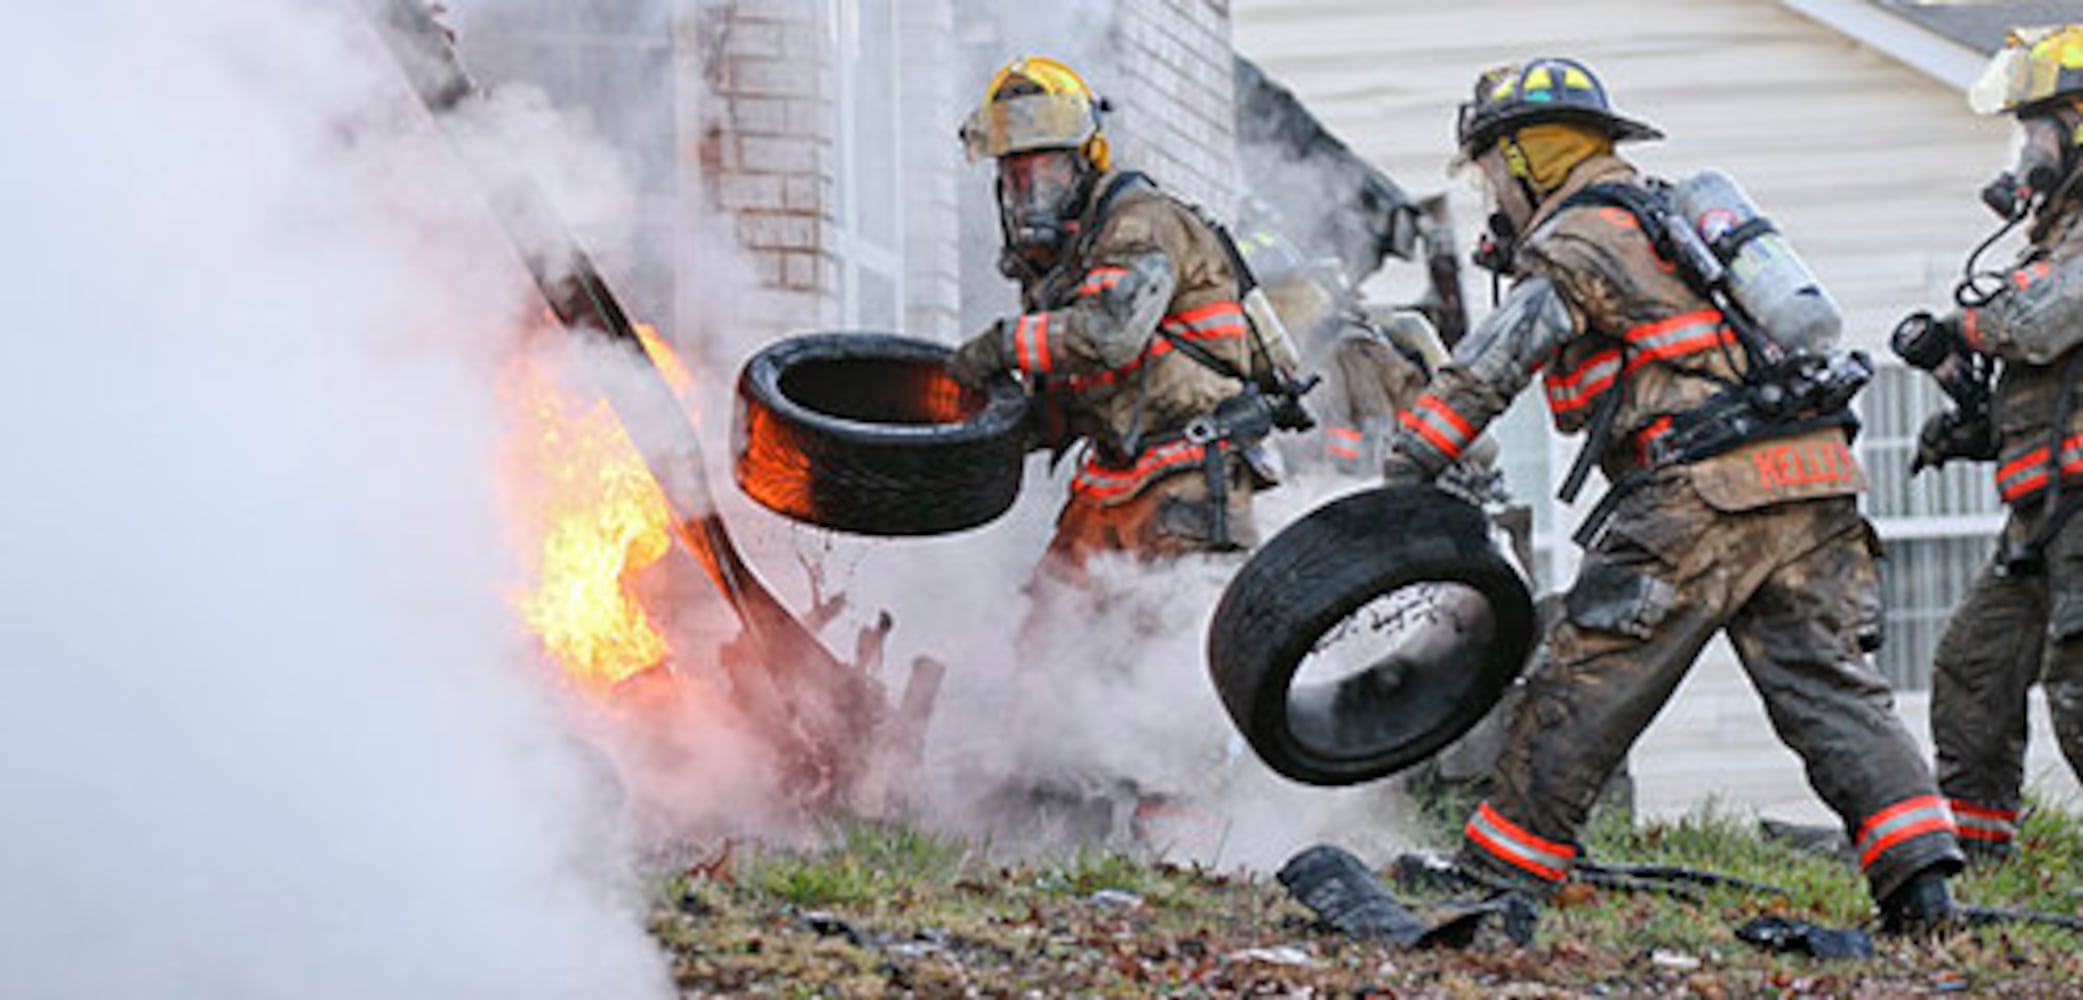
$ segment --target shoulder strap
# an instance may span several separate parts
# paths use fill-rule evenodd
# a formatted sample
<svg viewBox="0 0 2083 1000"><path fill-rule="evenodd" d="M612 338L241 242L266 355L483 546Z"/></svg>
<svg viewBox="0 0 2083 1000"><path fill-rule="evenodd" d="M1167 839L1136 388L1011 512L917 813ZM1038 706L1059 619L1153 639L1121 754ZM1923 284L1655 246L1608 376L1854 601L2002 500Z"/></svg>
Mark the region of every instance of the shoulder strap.
<svg viewBox="0 0 2083 1000"><path fill-rule="evenodd" d="M1746 363L1741 366L1740 379L1747 381L1763 375L1769 359L1776 357L1761 326L1721 288L1722 264L1701 239L1684 239L1673 231L1682 226L1689 233L1691 224L1674 213L1667 183L1651 180L1647 186L1609 181L1588 186L1565 199L1562 208L1584 205L1601 205L1621 208L1631 214L1657 254L1675 266L1677 274L1692 291L1708 301L1722 315L1742 349Z"/></svg>
<svg viewBox="0 0 2083 1000"><path fill-rule="evenodd" d="M1237 295L1240 305L1244 296L1257 287L1257 283L1227 228L1198 205L1165 193L1166 197L1184 209L1215 235L1227 258L1238 286ZM1161 191L1155 181L1139 171L1123 171L1095 198L1086 230L1080 239L1096 239L1106 216L1121 195L1137 187L1146 187ZM1251 374L1197 344L1166 331L1160 326L1157 332L1183 354L1197 363L1221 375L1249 384L1258 383ZM1257 358L1265 360L1270 369L1270 353L1257 326L1246 311L1245 324L1252 337L1252 351Z"/></svg>
<svg viewBox="0 0 2083 1000"><path fill-rule="evenodd" d="M1566 198L1561 207L1566 208L1584 204L1617 205L1643 216L1668 208L1668 203L1660 189L1652 184L1635 184L1613 180L1607 180L1589 185Z"/></svg>
<svg viewBox="0 0 2083 1000"><path fill-rule="evenodd" d="M1081 251L1088 251L1092 242L1098 238L1108 216L1121 196L1138 187L1157 188L1155 181L1141 171L1125 170L1115 174L1093 200L1081 222L1081 231L1078 236ZM1087 253L1081 252L1073 255L1081 260Z"/></svg>

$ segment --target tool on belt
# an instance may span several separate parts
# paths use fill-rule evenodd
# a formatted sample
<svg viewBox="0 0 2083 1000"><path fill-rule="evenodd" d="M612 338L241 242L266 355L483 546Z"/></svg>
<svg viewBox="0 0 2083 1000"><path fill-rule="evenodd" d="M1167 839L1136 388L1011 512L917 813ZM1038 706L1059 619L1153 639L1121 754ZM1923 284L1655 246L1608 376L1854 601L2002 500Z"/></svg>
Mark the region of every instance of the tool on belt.
<svg viewBox="0 0 2083 1000"><path fill-rule="evenodd" d="M1663 468L1705 461L1757 441L1794 436L1829 427L1842 427L1855 433L1858 425L1848 402L1873 376L1872 362L1863 352L1852 351L1828 355L1795 355L1771 367L1760 377L1725 387L1689 411L1673 416L1670 430L1650 444L1645 463L1617 479L1572 536L1579 545L1588 545L1627 493L1645 483Z"/></svg>

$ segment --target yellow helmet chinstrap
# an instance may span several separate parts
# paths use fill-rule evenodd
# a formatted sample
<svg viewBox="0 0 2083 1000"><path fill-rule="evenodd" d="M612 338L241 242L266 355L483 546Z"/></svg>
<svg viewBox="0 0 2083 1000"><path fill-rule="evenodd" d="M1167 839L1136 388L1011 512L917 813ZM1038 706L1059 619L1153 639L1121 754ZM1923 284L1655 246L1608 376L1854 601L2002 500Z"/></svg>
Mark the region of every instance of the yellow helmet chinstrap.
<svg viewBox="0 0 2083 1000"><path fill-rule="evenodd" d="M1044 56L1028 55L1009 62L993 76L978 107L972 112L959 132L971 161L1042 149L1078 149L1099 171L1109 169L1110 151L1099 122L1107 103L1095 95L1079 75L1062 62Z"/></svg>
<svg viewBox="0 0 2083 1000"><path fill-rule="evenodd" d="M2025 112L2055 100L2083 98L2083 25L2016 28L2008 35L2005 48L1997 52L1967 94L1971 108L1981 114Z"/></svg>

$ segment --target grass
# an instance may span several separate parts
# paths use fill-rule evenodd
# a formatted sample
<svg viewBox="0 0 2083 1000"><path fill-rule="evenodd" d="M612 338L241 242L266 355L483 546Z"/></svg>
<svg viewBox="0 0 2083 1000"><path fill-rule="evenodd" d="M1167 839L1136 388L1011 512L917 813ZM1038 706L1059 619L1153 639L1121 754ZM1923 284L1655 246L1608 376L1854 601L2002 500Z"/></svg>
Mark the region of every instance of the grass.
<svg viewBox="0 0 2083 1000"><path fill-rule="evenodd" d="M1847 865L1757 837L1748 822L1708 810L1677 821L1633 828L1609 817L1587 837L1591 856L1605 861L1697 867L1783 887L1786 896L1714 888L1695 901L1574 886L1543 911L1536 944L1523 949L1492 941L1471 950L1402 951L1337 936L1321 928L1269 878L1171 864L1114 852L1085 850L1046 860L1000 863L978 846L899 825L847 825L830 830L823 849L800 851L741 847L725 863L668 874L657 879L651 923L685 995L858 996L1176 995L1224 996L1242 993L1426 996L1894 996L1939 994L2083 997L2083 938L2058 929L2011 926L1967 931L1924 942L1881 939L1872 962L1830 962L1767 954L1737 941L1731 928L1759 914L1774 913L1836 926L1859 925L1872 910L1860 876ZM1955 883L1957 894L1971 902L2083 915L2083 817L2042 804L2024 824L2022 860L1974 872ZM1434 834L1445 844L1455 826L1441 822Z"/></svg>

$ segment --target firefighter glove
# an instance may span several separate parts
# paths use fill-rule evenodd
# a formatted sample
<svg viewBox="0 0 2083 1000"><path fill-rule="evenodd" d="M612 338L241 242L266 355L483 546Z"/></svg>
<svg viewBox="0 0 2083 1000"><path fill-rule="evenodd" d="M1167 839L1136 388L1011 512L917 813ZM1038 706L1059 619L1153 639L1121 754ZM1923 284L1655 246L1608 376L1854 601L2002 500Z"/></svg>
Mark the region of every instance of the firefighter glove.
<svg viewBox="0 0 2083 1000"><path fill-rule="evenodd" d="M1986 414L1964 414L1958 410L1946 410L1927 417L1919 432L1917 452L1911 468L1912 475L1928 467L1939 467L1949 460L1992 461L1998 456L1999 443L1992 424Z"/></svg>
<svg viewBox="0 0 2083 1000"><path fill-rule="evenodd" d="M1383 464L1384 483L1389 486L1410 485L1429 485L1436 480L1443 466L1433 461L1435 455L1430 449L1420 445L1413 447L1413 440L1406 434L1399 434L1390 440Z"/></svg>
<svg viewBox="0 0 2083 1000"><path fill-rule="evenodd" d="M1007 370L1012 366L1012 353L1008 346L1008 326L1000 319L957 347L948 363L949 372L961 383L972 388L980 387L991 376Z"/></svg>
<svg viewBox="0 0 2083 1000"><path fill-rule="evenodd" d="M1443 491L1478 507L1508 502L1509 494L1505 491L1502 474L1492 467L1473 461L1463 460L1452 463L1436 477L1435 484Z"/></svg>

